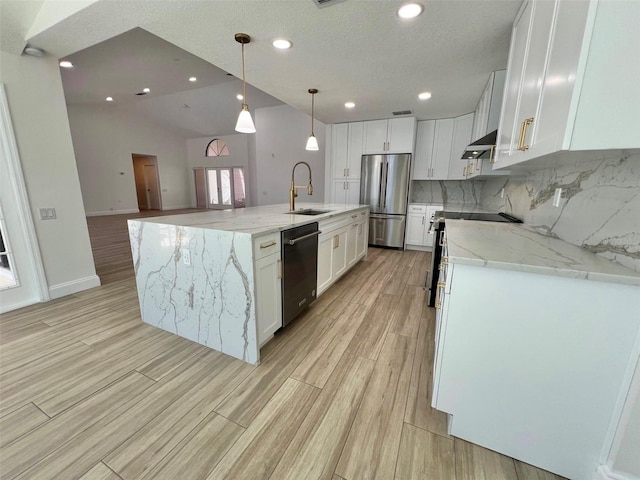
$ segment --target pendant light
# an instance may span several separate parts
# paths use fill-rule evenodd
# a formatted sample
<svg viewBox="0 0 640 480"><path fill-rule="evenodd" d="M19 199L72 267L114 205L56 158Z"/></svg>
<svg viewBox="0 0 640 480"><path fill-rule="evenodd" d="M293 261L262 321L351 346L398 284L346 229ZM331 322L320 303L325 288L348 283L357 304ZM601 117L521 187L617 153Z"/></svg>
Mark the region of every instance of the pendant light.
<svg viewBox="0 0 640 480"><path fill-rule="evenodd" d="M242 69L243 91L243 99L242 108L237 121L235 129L237 132L244 133L255 133L256 131L255 126L250 113L248 105L246 102L246 86L245 73L244 50L244 45L251 42L251 38L248 34L242 33L236 33L234 39L242 45Z"/></svg>
<svg viewBox="0 0 640 480"><path fill-rule="evenodd" d="M314 151L318 151L319 149L318 143L313 131L314 117L314 96L318 93L318 89L309 89L308 91L312 97L311 133L308 139L306 145L306 150Z"/></svg>

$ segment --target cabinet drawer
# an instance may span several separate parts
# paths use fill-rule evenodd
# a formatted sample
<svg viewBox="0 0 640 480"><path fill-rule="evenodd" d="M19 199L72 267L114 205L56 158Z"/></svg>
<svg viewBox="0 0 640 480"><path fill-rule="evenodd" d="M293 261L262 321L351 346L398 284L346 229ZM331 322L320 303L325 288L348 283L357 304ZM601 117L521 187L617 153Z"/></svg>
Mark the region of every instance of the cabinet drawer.
<svg viewBox="0 0 640 480"><path fill-rule="evenodd" d="M275 253L279 253L281 248L280 237L280 232L262 236L255 238L253 243L254 255L254 259L260 259L268 255Z"/></svg>
<svg viewBox="0 0 640 480"><path fill-rule="evenodd" d="M426 205L419 205L412 204L408 205L408 213L426 213Z"/></svg>

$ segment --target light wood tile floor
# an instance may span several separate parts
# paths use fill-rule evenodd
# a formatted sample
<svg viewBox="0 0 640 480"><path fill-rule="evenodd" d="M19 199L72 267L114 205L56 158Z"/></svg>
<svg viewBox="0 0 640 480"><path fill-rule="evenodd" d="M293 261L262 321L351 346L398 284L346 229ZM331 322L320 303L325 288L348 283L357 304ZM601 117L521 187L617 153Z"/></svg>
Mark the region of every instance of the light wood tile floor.
<svg viewBox="0 0 640 480"><path fill-rule="evenodd" d="M326 479L559 480L557 476L447 435L446 416L430 407L435 311L425 306L424 275L428 267L429 253L370 249L369 256L317 300L306 313L262 349L262 365L255 367L141 323L125 219L159 214L152 213L87 218L101 287L2 315L0 322L0 479L239 479Z"/></svg>

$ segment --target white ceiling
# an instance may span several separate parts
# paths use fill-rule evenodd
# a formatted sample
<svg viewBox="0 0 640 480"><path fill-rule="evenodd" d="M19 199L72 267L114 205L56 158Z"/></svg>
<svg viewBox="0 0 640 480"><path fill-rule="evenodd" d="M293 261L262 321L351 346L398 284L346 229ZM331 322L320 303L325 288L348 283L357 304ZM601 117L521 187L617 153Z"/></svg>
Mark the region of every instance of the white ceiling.
<svg viewBox="0 0 640 480"><path fill-rule="evenodd" d="M187 137L233 134L236 121L242 102L235 97L242 92L242 81L211 64L141 29L137 28L66 57L75 66L71 69L61 68L66 101L69 105L103 105L108 108L123 109L132 114L148 118ZM249 85L246 93L252 109L280 105L282 102ZM136 95L146 87L151 88L150 92L143 96ZM197 83L189 82L188 77L197 77ZM110 104L104 100L108 95L114 99Z"/></svg>
<svg viewBox="0 0 640 480"><path fill-rule="evenodd" d="M28 36L29 42L61 58L137 27L142 28L237 76L241 76L240 46L233 38L237 31L252 35L252 43L246 46L247 81L272 96L307 113L310 101L307 89L312 87L320 89L316 99L316 115L319 120L328 123L391 117L391 111L411 109L419 119L453 116L473 111L491 71L506 67L511 26L522 0L422 0L426 11L413 21L403 21L395 15L401 0L346 0L319 9L312 0L213 0L207 1L99 0L64 20L47 22L42 14ZM286 37L294 43L289 51L276 51L269 42L276 37ZM149 73L143 69L119 69L122 76ZM424 101L417 100L417 93L426 90L433 92L432 100ZM344 101L354 100L358 106L352 111L344 109ZM219 82L212 73L211 88L220 88L226 82ZM251 92L248 97L251 110L255 108ZM162 108L150 103L149 110Z"/></svg>

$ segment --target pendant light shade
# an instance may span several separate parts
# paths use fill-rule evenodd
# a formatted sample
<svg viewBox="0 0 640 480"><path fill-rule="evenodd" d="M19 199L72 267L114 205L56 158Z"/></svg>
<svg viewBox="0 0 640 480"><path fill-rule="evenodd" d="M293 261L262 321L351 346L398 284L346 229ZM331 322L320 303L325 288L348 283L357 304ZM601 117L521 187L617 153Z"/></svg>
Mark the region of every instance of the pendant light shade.
<svg viewBox="0 0 640 480"><path fill-rule="evenodd" d="M319 150L319 146L316 138L315 135L311 134L308 139L306 145L306 150L314 151L318 151Z"/></svg>
<svg viewBox="0 0 640 480"><path fill-rule="evenodd" d="M305 149L309 151L318 151L319 149L318 143L313 131L314 121L314 97L317 92L318 94L318 89L309 89L308 91L312 97L311 133L308 139L306 145Z"/></svg>
<svg viewBox="0 0 640 480"><path fill-rule="evenodd" d="M242 109L239 115L236 125L235 130L241 133L255 133L256 131L255 126L248 108L248 105L242 104Z"/></svg>
<svg viewBox="0 0 640 480"><path fill-rule="evenodd" d="M241 133L255 133L256 131L255 126L250 113L248 105L246 102L246 87L245 72L244 49L245 44L250 43L251 39L248 34L240 33L236 33L234 39L242 45L242 70L243 92L243 102L241 111L236 124L235 130Z"/></svg>

